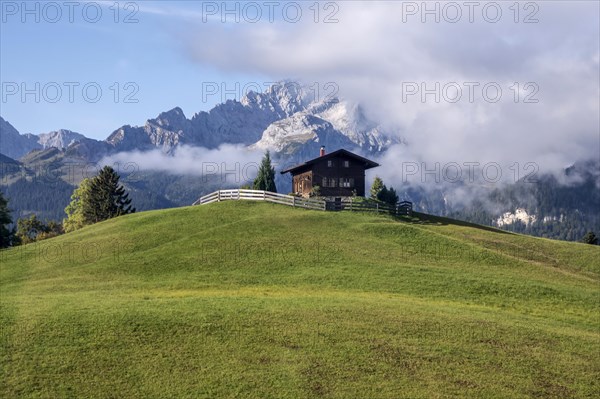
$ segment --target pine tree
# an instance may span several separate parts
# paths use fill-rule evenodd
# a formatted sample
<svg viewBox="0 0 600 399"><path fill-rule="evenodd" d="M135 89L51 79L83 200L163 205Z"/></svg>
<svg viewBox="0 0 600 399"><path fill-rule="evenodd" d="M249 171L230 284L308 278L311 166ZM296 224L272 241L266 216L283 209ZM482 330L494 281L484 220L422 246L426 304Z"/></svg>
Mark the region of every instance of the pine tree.
<svg viewBox="0 0 600 399"><path fill-rule="evenodd" d="M381 192L385 187L381 178L377 176L376 176L371 187L370 192L370 197L373 199L377 199Z"/></svg>
<svg viewBox="0 0 600 399"><path fill-rule="evenodd" d="M387 186L386 187L385 183L377 195L376 199L379 201L388 203L387 202L389 192Z"/></svg>
<svg viewBox="0 0 600 399"><path fill-rule="evenodd" d="M272 167L270 154L267 150L261 162L256 179L254 180L253 187L256 190L260 190L273 192L277 192L275 181L275 169Z"/></svg>
<svg viewBox="0 0 600 399"><path fill-rule="evenodd" d="M105 166L96 177L92 179L90 185L89 200L82 204L83 208L82 213L85 220L94 223L127 214L135 212L135 208L132 208L130 199L123 186L118 184L120 177L111 166Z"/></svg>
<svg viewBox="0 0 600 399"><path fill-rule="evenodd" d="M388 203L389 205L396 206L399 200L399 198L394 188L390 187L387 191L387 195L385 199L384 198L384 202Z"/></svg>
<svg viewBox="0 0 600 399"><path fill-rule="evenodd" d="M385 203L394 206L398 203L399 199L398 195L393 187L387 188L382 179L376 176L371 187L370 194L371 198Z"/></svg>
<svg viewBox="0 0 600 399"><path fill-rule="evenodd" d="M0 190L0 248L5 248L11 245L11 232L7 226L11 224L12 220L9 208L8 207L8 201L4 197L3 193Z"/></svg>
<svg viewBox="0 0 600 399"><path fill-rule="evenodd" d="M596 236L594 232L590 231L587 233L586 233L582 240L582 242L587 244L598 245L599 241L598 237Z"/></svg>

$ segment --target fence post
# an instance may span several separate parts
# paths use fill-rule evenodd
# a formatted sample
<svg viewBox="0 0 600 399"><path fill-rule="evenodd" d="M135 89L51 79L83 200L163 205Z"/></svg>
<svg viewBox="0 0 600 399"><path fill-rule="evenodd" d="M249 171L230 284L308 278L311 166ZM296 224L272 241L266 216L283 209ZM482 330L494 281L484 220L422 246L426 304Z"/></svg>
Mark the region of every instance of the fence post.
<svg viewBox="0 0 600 399"><path fill-rule="evenodd" d="M266 199L266 191L263 191L263 201L267 200Z"/></svg>
<svg viewBox="0 0 600 399"><path fill-rule="evenodd" d="M221 200L221 195L220 190L217 191L218 197L218 202L222 201Z"/></svg>
<svg viewBox="0 0 600 399"><path fill-rule="evenodd" d="M380 204L376 203L376 213L380 212L379 211L379 205Z"/></svg>
<svg viewBox="0 0 600 399"><path fill-rule="evenodd" d="M293 207L297 206L295 204L296 200L294 199L297 197L293 196L292 199L293 197Z"/></svg>

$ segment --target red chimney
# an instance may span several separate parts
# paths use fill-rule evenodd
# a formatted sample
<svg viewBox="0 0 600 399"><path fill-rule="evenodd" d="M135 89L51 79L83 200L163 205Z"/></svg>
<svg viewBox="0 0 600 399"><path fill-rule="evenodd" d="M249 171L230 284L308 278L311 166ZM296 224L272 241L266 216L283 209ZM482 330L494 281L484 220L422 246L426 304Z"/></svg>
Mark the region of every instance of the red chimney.
<svg viewBox="0 0 600 399"><path fill-rule="evenodd" d="M321 146L320 151L320 155L321 157L325 155L325 147L323 146Z"/></svg>

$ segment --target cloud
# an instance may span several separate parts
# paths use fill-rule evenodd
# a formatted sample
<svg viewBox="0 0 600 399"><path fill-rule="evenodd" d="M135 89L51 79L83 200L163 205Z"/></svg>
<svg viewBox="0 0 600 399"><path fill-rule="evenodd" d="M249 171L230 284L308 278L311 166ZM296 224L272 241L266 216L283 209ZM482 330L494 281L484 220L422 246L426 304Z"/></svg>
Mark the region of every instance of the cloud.
<svg viewBox="0 0 600 399"><path fill-rule="evenodd" d="M495 2L501 7L502 19L492 24L482 11L487 3L478 3L470 23L468 9L461 3L462 18L456 24L446 21L455 14L443 14L444 2L339 2L338 24L315 23L308 8L304 8L306 17L296 24L283 21L231 24L216 22L182 26L181 36L187 56L195 62L232 72L254 73L277 79L291 77L323 86L328 82L338 83L340 97L363 104L368 115L393 130L409 144L407 149L396 148L386 155L384 165L392 174L403 162L450 163L478 162L482 164L495 162L506 167L533 163L542 171L556 171L580 159L598 158L600 149L599 102L599 27L597 2L553 2L519 3L519 15L515 14L510 2ZM434 21L435 15L423 14L424 5L440 9L440 23ZM420 8L416 14L407 13L407 3ZM453 103L457 93L455 87L460 87L462 98ZM420 91L414 95L406 94L415 85ZM528 17L538 19L538 23L522 23ZM423 89L435 91L439 98L432 93L422 97ZM501 89L501 97L494 103L496 88ZM473 86L473 102L468 98Z"/></svg>
<svg viewBox="0 0 600 399"><path fill-rule="evenodd" d="M226 183L244 184L255 177L262 156L261 152L251 150L244 146L224 144L215 149L209 149L201 147L182 146L175 148L173 155L165 154L160 150L123 152L109 156L100 161L98 165L117 165L118 169L134 173L138 171L145 172L163 172L174 175L201 176L205 178L217 178Z"/></svg>

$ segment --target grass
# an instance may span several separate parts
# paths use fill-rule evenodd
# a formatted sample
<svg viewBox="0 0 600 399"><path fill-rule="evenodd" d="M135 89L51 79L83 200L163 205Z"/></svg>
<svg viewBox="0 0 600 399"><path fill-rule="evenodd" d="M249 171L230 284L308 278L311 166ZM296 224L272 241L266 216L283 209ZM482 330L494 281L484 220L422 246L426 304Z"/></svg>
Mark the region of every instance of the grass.
<svg viewBox="0 0 600 399"><path fill-rule="evenodd" d="M1 397L12 398L453 398L474 397L497 398L594 398L600 396L600 308L600 248L582 244L561 242L507 233L423 215L402 221L370 214L307 211L264 203L230 202L206 206L140 213L108 221L53 239L0 253L0 347Z"/></svg>

